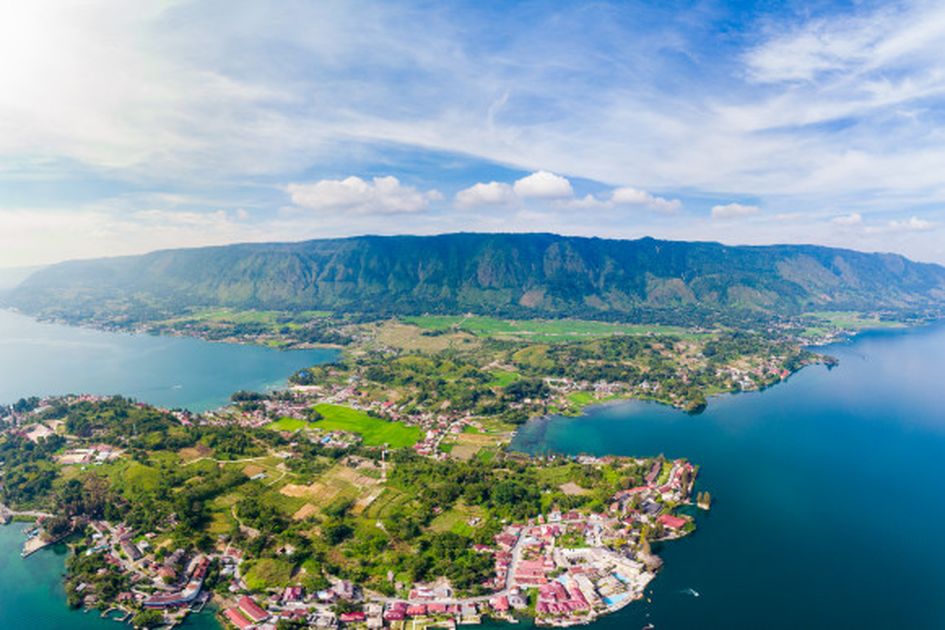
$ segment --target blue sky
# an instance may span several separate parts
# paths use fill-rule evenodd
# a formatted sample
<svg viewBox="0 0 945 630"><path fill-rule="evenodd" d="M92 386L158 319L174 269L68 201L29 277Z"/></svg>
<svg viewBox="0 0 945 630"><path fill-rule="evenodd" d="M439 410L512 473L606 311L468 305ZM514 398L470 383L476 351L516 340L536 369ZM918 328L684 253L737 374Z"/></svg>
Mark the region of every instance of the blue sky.
<svg viewBox="0 0 945 630"><path fill-rule="evenodd" d="M43 264L69 258L135 253L166 247L378 233L435 233L461 230L541 231L630 238L642 236L741 243L807 242L905 254L920 260L945 262L945 54L945 6L940 3L804 2L484 2L412 3L203 1L128 2L39 0L0 8L0 116L0 266Z"/></svg>

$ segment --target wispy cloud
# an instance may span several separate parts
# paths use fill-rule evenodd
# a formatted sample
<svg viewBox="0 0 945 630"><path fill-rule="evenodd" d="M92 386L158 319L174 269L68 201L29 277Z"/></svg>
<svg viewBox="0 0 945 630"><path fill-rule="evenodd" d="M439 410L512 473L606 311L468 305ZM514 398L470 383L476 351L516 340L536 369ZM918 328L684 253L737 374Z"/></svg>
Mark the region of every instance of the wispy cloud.
<svg viewBox="0 0 945 630"><path fill-rule="evenodd" d="M721 220L742 218L751 216L760 213L760 209L758 206L735 203L730 203L723 205L716 205L711 208L711 215L713 219L721 219Z"/></svg>
<svg viewBox="0 0 945 630"><path fill-rule="evenodd" d="M713 5L679 20L659 3L530 6L456 2L438 7L409 3L297 3L277 12L245 0L222 4L176 0L142 5L105 0L71 3L38 0L0 5L0 57L19 61L0 65L0 208L15 225L29 225L20 213L33 211L42 225L53 212L72 213L82 225L129 234L149 220L158 247L181 234L186 213L204 214L221 228L203 240L292 237L280 207L288 203L320 218L304 235L427 229L500 229L508 225L573 232L715 238L744 242L795 238L795 232L770 227L778 216L791 215L797 239L867 248L893 246L916 257L945 260L935 227L945 222L945 67L945 8L939 3L855 4L795 12L783 7L752 11ZM62 179L62 203L27 203L40 173L45 180ZM98 204L68 198L70 186L90 175L100 182ZM478 172L462 172L435 156L458 155L479 165ZM87 255L124 251L123 246L90 237ZM37 237L33 246L67 253L69 243ZM135 203L111 204L124 189L133 189ZM151 213L153 207L183 213L175 218ZM250 219L239 219L234 208L251 207ZM176 205L154 200L155 195L177 196ZM728 204L730 199L750 199L755 206Z"/></svg>

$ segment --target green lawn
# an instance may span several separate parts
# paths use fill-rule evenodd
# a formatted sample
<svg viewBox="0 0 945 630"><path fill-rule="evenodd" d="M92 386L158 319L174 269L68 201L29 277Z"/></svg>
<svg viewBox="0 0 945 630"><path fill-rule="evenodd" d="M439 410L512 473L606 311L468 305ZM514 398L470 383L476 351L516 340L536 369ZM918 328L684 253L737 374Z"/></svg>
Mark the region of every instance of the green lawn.
<svg viewBox="0 0 945 630"><path fill-rule="evenodd" d="M492 381L488 383L488 386L493 387L505 387L515 382L521 378L519 374L515 372L502 370L495 370L489 373L494 377Z"/></svg>
<svg viewBox="0 0 945 630"><path fill-rule="evenodd" d="M481 517L485 514L483 510L476 508L470 508L460 504L449 510L437 516L430 524L430 530L437 532L451 532L465 536L470 536L475 532L475 528L469 525L467 521L476 516Z"/></svg>
<svg viewBox="0 0 945 630"><path fill-rule="evenodd" d="M309 427L309 423L303 420L294 418L284 417L267 425L267 428L279 431L287 431L292 432Z"/></svg>
<svg viewBox="0 0 945 630"><path fill-rule="evenodd" d="M326 431L347 431L360 434L366 446L378 446L387 444L392 448L399 448L412 446L422 438L422 431L417 427L409 426L372 417L361 411L347 407L325 403L320 403L314 407L324 418L309 425Z"/></svg>
<svg viewBox="0 0 945 630"><path fill-rule="evenodd" d="M877 317L855 312L830 311L808 313L809 315L818 319L833 327L840 328L858 330L880 328L887 328L902 327L903 323L892 321L887 321L881 320Z"/></svg>
<svg viewBox="0 0 945 630"><path fill-rule="evenodd" d="M572 392L566 396L574 405L580 408L584 407L596 401L594 394L587 392Z"/></svg>
<svg viewBox="0 0 945 630"><path fill-rule="evenodd" d="M554 320L504 320L488 317L437 316L404 317L405 322L427 330L445 330L453 328L479 336L511 337L539 341L568 341L622 334L627 335L660 334L682 335L686 329L671 326L619 324L587 320L566 319Z"/></svg>
<svg viewBox="0 0 945 630"><path fill-rule="evenodd" d="M262 591L272 588L282 588L288 585L295 568L294 564L284 560L269 558L264 558L255 562L243 578L251 591Z"/></svg>

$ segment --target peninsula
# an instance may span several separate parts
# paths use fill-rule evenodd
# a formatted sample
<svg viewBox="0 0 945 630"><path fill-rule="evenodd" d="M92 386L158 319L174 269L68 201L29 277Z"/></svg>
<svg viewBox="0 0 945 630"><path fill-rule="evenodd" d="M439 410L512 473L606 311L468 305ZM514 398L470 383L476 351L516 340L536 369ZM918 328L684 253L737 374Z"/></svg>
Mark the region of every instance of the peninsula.
<svg viewBox="0 0 945 630"><path fill-rule="evenodd" d="M784 335L568 320L513 321L474 317L425 316L365 323L335 322L336 330L348 340L338 360L292 374L289 389L271 392L235 392L230 406L203 414L159 409L126 399L83 396L22 400L5 410L1 451L4 503L44 516L32 547L73 534L66 589L71 605L120 610L139 626L176 622L214 597L227 624L243 628L270 623L325 626L472 623L484 616L505 620L524 613L549 626L586 623L638 600L662 563L650 546L694 532L696 465L657 457L530 457L507 450L518 425L533 416L579 412L585 405L623 398L647 398L697 411L712 393L756 389L776 383L808 363L825 360Z"/></svg>

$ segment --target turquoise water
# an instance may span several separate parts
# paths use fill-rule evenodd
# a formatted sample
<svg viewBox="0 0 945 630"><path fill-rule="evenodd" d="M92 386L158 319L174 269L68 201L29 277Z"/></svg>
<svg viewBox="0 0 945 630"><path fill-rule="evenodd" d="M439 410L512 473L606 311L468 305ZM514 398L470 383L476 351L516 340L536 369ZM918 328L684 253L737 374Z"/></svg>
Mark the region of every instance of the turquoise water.
<svg viewBox="0 0 945 630"><path fill-rule="evenodd" d="M236 389L261 389L282 384L288 375L300 368L329 360L337 354L335 350L311 350L284 352L258 347L211 343L200 340L110 333L42 323L12 313L0 310L0 401L11 402L22 396L64 393L121 394L158 405L203 410L224 404ZM22 523L0 527L0 628L29 628L33 630L119 628L116 622L102 619L95 613L84 613L67 608L62 580L67 549L63 544L40 552L24 560L19 555L24 541ZM190 617L184 628L205 629L219 627L211 613Z"/></svg>
<svg viewBox="0 0 945 630"><path fill-rule="evenodd" d="M198 339L112 333L38 322L8 311L0 311L0 403L10 403L23 396L72 393L121 394L164 407L185 407L195 411L203 411L226 403L230 394L239 389L259 390L284 384L287 377L300 368L329 360L338 353L330 349L280 351L262 347L207 342Z"/></svg>
<svg viewBox="0 0 945 630"><path fill-rule="evenodd" d="M516 446L527 451L552 450L573 453L686 456L702 466L698 487L713 493L713 510L698 517L699 529L693 536L658 549L667 564L646 592L652 603L637 602L595 624L599 629L640 628L651 622L658 628L945 628L945 351L945 325L912 331L871 333L827 350L842 360L838 368L813 367L764 392L713 398L705 414L690 416L656 404L633 402L591 409L586 417L532 421L517 437Z"/></svg>
<svg viewBox="0 0 945 630"><path fill-rule="evenodd" d="M0 527L0 628L39 630L114 630L125 627L113 621L101 618L97 612L85 613L67 608L62 578L67 550L64 544L45 549L24 560L19 555L25 537L21 534L26 524L16 523ZM179 627L193 630L211 630L221 627L207 609L199 615L190 615L186 623Z"/></svg>

